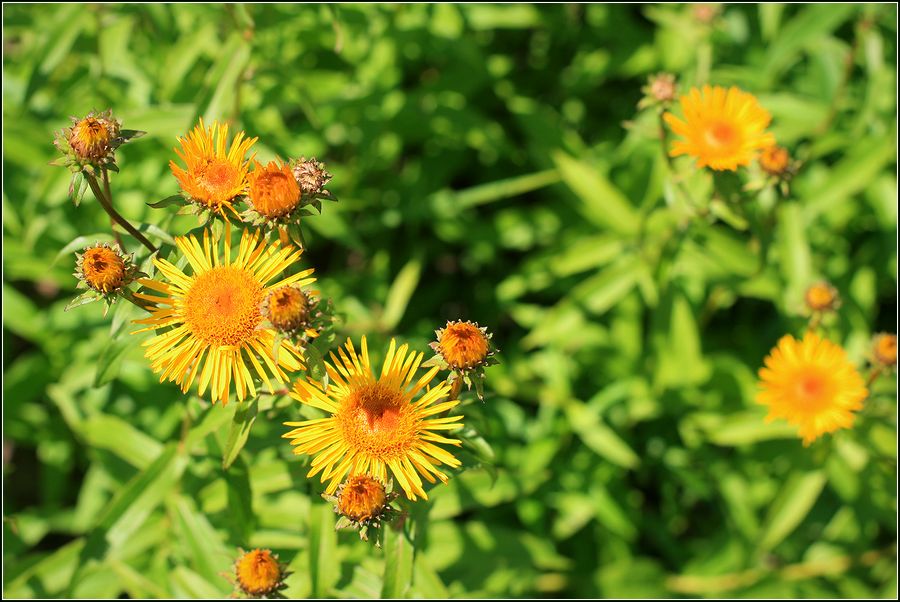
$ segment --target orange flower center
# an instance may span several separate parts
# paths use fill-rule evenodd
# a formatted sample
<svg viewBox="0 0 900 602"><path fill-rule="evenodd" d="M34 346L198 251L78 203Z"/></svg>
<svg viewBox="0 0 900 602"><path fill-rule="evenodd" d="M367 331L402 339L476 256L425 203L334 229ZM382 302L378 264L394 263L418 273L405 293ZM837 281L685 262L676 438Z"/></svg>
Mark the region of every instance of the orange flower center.
<svg viewBox="0 0 900 602"><path fill-rule="evenodd" d="M408 410L411 406L399 390L389 388L381 383L368 383L357 388L346 397L337 415L346 441L356 448L378 456L391 456L404 449L416 435L414 422Z"/></svg>
<svg viewBox="0 0 900 602"><path fill-rule="evenodd" d="M341 514L354 521L361 522L380 515L386 502L386 494L383 485L375 479L366 475L352 476L345 484L338 499L338 510Z"/></svg>
<svg viewBox="0 0 900 602"><path fill-rule="evenodd" d="M269 319L273 326L283 331L293 330L301 326L309 320L309 306L307 298L302 291L294 287L283 287L272 292L269 297L267 307Z"/></svg>
<svg viewBox="0 0 900 602"><path fill-rule="evenodd" d="M795 386L795 393L799 402L808 410L815 410L825 406L830 389L828 376L817 371L810 370L798 376Z"/></svg>
<svg viewBox="0 0 900 602"><path fill-rule="evenodd" d="M114 251L106 247L95 247L86 250L82 257L82 271L85 281L94 289L104 293L117 288L122 285L125 272L125 265L123 259Z"/></svg>
<svg viewBox="0 0 900 602"><path fill-rule="evenodd" d="M448 325L441 334L439 341L439 349L445 361L453 368L461 369L473 367L483 361L488 354L489 348L487 339L482 331L473 324L466 322L461 322Z"/></svg>
<svg viewBox="0 0 900 602"><path fill-rule="evenodd" d="M732 124L724 122L713 123L708 131L707 140L711 146L718 147L729 147L735 144L737 140L738 134L736 130Z"/></svg>
<svg viewBox="0 0 900 602"><path fill-rule="evenodd" d="M238 345L253 337L255 329L262 319L259 309L263 294L263 287L253 275L246 270L230 266L218 266L197 276L184 298L183 307L185 322L191 332L209 345L220 346Z"/></svg>
<svg viewBox="0 0 900 602"><path fill-rule="evenodd" d="M241 186L243 175L238 166L226 160L217 158L209 160L205 167L198 170L196 174L196 186L204 193L199 200L211 206L216 206L221 203L229 200L234 190Z"/></svg>
<svg viewBox="0 0 900 602"><path fill-rule="evenodd" d="M243 555L237 562L236 571L239 585L246 594L259 595L270 593L278 587L282 578L281 568L278 563L268 550L261 550L257 549Z"/></svg>
<svg viewBox="0 0 900 602"><path fill-rule="evenodd" d="M279 167L275 162L271 162L266 168L257 167L251 175L250 193L249 194L255 210L262 215L269 218L282 217L292 212L300 200L300 188L288 166Z"/></svg>
<svg viewBox="0 0 900 602"><path fill-rule="evenodd" d="M109 139L109 132L104 121L91 117L78 121L73 127L69 136L69 143L79 157L96 159L102 157L107 151Z"/></svg>

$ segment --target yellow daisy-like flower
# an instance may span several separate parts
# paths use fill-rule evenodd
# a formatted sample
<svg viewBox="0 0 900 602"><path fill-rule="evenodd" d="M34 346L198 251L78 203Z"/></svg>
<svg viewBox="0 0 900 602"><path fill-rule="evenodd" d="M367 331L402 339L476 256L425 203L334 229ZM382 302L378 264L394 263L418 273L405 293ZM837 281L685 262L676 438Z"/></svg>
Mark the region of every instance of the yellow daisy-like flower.
<svg viewBox="0 0 900 602"><path fill-rule="evenodd" d="M784 336L765 359L765 367L759 370L761 390L757 396L757 402L769 407L768 422L781 417L798 427L805 447L822 434L833 432L838 429L851 427L854 419L853 411L860 410L868 392L861 377L840 346L822 338L808 331L801 342L790 335Z"/></svg>
<svg viewBox="0 0 900 602"><path fill-rule="evenodd" d="M246 193L248 185L247 174L249 162L243 158L258 138L246 138L243 130L237 134L228 150L227 145L228 124L220 125L215 120L210 128L205 127L202 118L199 123L185 138L178 138L183 150L174 149L177 155L186 163L187 169L180 168L174 161L170 161L170 167L185 193L196 203L214 212L223 213L225 208L233 210L232 203L235 198Z"/></svg>
<svg viewBox="0 0 900 602"><path fill-rule="evenodd" d="M276 333L271 329L259 327L262 320L260 304L269 290L295 283L302 286L316 280L308 277L314 270L308 269L286 277L271 285L266 284L299 259L303 251L262 240L259 231L252 234L244 230L236 257L232 259L226 233L224 259L220 259L217 238L206 229L202 243L192 236L175 238L177 246L191 266L192 275L188 276L171 262L156 258L153 263L168 282L146 279L138 280L146 287L162 293L163 297L139 293L135 295L155 304L151 317L136 322L149 326L136 332L165 328L172 328L144 343L153 370L162 373L159 379L177 382L185 393L199 374L199 396L210 387L212 400L227 403L233 380L239 400L256 395L254 373L274 392L268 373L281 383L288 379L286 372L298 371L301 366L300 351L291 343L282 340L276 363L273 349Z"/></svg>
<svg viewBox="0 0 900 602"><path fill-rule="evenodd" d="M268 549L256 549L249 552L243 553L235 562L234 569L238 587L247 595L253 597L265 596L274 592L282 587L286 574L284 567Z"/></svg>
<svg viewBox="0 0 900 602"><path fill-rule="evenodd" d="M298 380L291 396L304 403L328 412L330 417L284 424L295 428L282 436L291 439L295 454L314 455L308 477L321 473L321 482L329 481L326 493L334 492L345 475L367 474L383 482L387 482L389 470L409 499L427 498L420 475L433 484L436 478L445 483L449 478L436 466L459 467L460 461L436 444L459 446L461 441L438 435L435 431L448 431L460 428L462 416L433 417L458 405L458 400L445 401L450 387L445 381L432 388L426 388L438 372L437 367L431 369L409 387L422 360L422 353L408 353L408 344L397 348L394 339L390 344L379 378L375 379L370 366L366 338L362 337L360 356L348 338L345 351L339 348L340 360L332 353L332 362L325 365L330 380L327 390L313 380ZM426 393L414 402L414 397L424 388Z"/></svg>
<svg viewBox="0 0 900 602"><path fill-rule="evenodd" d="M668 112L663 117L673 131L685 139L675 142L669 155L676 156L686 154L696 158L698 167L708 166L714 170L727 170L736 171L739 166L748 166L760 150L775 145L775 140L772 134L765 131L771 120L770 114L761 107L754 96L735 87L728 88L706 86L701 89L691 88L689 95L681 97L680 101L684 116L684 121Z"/></svg>

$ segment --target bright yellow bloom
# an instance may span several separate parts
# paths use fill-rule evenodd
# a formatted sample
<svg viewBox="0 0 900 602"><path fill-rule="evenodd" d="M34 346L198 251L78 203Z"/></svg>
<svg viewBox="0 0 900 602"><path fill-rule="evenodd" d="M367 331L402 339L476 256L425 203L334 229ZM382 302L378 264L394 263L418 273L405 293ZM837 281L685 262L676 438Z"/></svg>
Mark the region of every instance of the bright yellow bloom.
<svg viewBox="0 0 900 602"><path fill-rule="evenodd" d="M768 421L783 417L791 424L798 426L804 445L808 445L820 435L852 426L854 418L853 412L862 408L862 404L868 393L861 377L840 346L824 339L809 331L800 342L790 335L784 336L765 359L765 367L759 370L761 390L757 396L757 402L769 407Z"/></svg>
<svg viewBox="0 0 900 602"><path fill-rule="evenodd" d="M298 380L291 396L304 403L328 412L329 417L285 424L296 428L282 436L291 439L295 454L314 455L308 477L321 473L321 482L329 481L326 492L333 493L345 475L367 474L383 482L387 481L389 470L409 499L427 498L419 474L433 484L436 477L446 483L448 476L435 467L441 464L457 468L461 462L435 443L460 446L459 440L442 437L433 431L448 431L460 428L462 416L433 417L456 406L459 400L445 401L450 387L445 381L432 388L425 388L439 371L435 366L409 387L422 360L422 354L407 353L407 344L397 348L394 339L390 344L379 378L375 379L370 366L366 338L362 338L360 356L348 338L345 351L339 348L340 360L332 353L332 364L326 364L329 383L326 390L314 380ZM425 392L417 401L413 398L424 388Z"/></svg>
<svg viewBox="0 0 900 602"><path fill-rule="evenodd" d="M282 566L269 550L256 549L242 555L235 563L235 572L238 587L247 595L257 597L273 593L282 586L285 573Z"/></svg>
<svg viewBox="0 0 900 602"><path fill-rule="evenodd" d="M151 317L136 322L150 326L136 332L172 327L144 343L153 371L162 372L160 380L175 381L185 393L199 374L199 396L210 387L212 400L227 403L233 379L239 400L243 400L248 392L255 397L254 375L248 368L248 362L257 376L274 392L266 370L280 383L288 379L286 372L298 371L301 366L300 351L288 341L281 341L276 364L273 350L275 335L273 330L259 327L262 320L260 304L269 290L295 283L304 285L314 281L312 268L286 277L271 285L266 284L298 260L303 251L262 240L259 231L253 234L243 231L237 255L232 260L226 233L224 259L220 259L217 238L207 229L204 233L202 244L193 236L176 238L176 244L191 266L191 277L165 259L154 259L155 265L168 282L146 279L138 280L146 287L162 293L163 297L139 293L135 295L155 304Z"/></svg>
<svg viewBox="0 0 900 602"><path fill-rule="evenodd" d="M272 161L265 167L254 161L254 169L249 175L249 201L255 211L264 217L271 219L285 216L291 213L299 203L301 195L300 187L289 165Z"/></svg>
<svg viewBox="0 0 900 602"><path fill-rule="evenodd" d="M760 150L775 145L774 135L765 131L770 122L770 114L760 106L755 96L733 87L727 90L719 86L713 87L706 85L701 91L693 87L689 94L680 98L684 121L669 113L664 114L664 118L674 132L685 139L675 142L669 155L676 156L686 154L696 158L698 167L708 166L714 170L727 170L736 171L739 166L748 166Z"/></svg>
<svg viewBox="0 0 900 602"><path fill-rule="evenodd" d="M337 500L337 508L340 514L353 521L360 523L378 517L384 512L387 499L387 495L384 485L379 481L367 475L355 475L347 480L339 489Z"/></svg>
<svg viewBox="0 0 900 602"><path fill-rule="evenodd" d="M185 163L188 169L182 169L174 161L170 161L170 167L185 193L196 203L214 212L223 213L225 208L233 210L232 203L235 198L247 192L247 173L249 162L244 160L245 155L258 138L247 139L243 131L239 132L232 141L230 149L226 149L228 129L228 125L219 125L215 120L210 128L205 128L201 118L199 124L184 138L178 138L183 150L173 149Z"/></svg>

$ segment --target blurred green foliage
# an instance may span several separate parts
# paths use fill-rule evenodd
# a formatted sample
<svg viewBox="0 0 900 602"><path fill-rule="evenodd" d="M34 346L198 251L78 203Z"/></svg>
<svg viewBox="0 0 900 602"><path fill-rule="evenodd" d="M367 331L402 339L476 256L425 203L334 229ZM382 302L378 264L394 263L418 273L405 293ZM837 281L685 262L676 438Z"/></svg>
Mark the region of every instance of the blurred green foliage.
<svg viewBox="0 0 900 602"><path fill-rule="evenodd" d="M4 594L11 597L224 596L231 588L223 576L239 547L272 547L291 566L288 596L536 596L896 597L896 386L880 378L857 426L804 448L789 425L763 423L755 398L755 371L780 335L804 328L802 292L814 279L827 278L840 290L845 304L825 328L862 366L874 331L896 331L896 5L730 5L707 24L687 5L36 5L4 5L3 142ZM155 380L130 329L138 310L125 304L104 320L98 303L62 313L74 291L72 239L109 240L109 219L89 197L77 210L67 199L67 171L51 167L53 135L71 116L107 108L146 137L121 149L112 188L120 211L131 220L181 235L196 223L145 205L178 191L168 167L174 142L201 118L224 119L258 137L259 158L315 156L326 162L340 203L306 222L309 264L344 318L343 335L369 334L373 350L395 334L422 350L446 319L470 318L490 327L503 354L487 376L488 401L466 406L467 423L477 427L493 449L495 470L471 469L434 490L413 562L412 589L396 590L396 574L382 584L384 557L349 533L334 534L331 512L280 434L298 412L293 402L262 397L247 445L226 472L221 461L236 406L210 408ZM739 217L693 221L688 229L659 147L655 114L634 110L648 75L663 69L677 74L683 88L707 81L752 91L773 115L772 131L803 163L788 199L775 207L771 189L746 202L751 219L758 205L774 218L758 233ZM685 161L676 164L693 194L708 197L712 180ZM389 554L410 554L395 542Z"/></svg>

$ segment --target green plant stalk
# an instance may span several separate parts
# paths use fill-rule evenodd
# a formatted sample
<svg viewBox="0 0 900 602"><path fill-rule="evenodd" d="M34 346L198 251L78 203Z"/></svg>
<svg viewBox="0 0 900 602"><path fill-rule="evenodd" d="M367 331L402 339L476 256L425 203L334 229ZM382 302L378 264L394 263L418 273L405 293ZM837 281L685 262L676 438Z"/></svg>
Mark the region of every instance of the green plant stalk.
<svg viewBox="0 0 900 602"><path fill-rule="evenodd" d="M159 250L148 239L113 208L110 200L101 189L97 178L92 174L86 175L89 185L97 200L114 222L118 224L151 251L151 253L155 253ZM108 189L108 178L105 168L103 171L105 183Z"/></svg>

